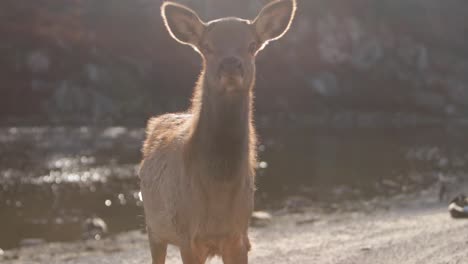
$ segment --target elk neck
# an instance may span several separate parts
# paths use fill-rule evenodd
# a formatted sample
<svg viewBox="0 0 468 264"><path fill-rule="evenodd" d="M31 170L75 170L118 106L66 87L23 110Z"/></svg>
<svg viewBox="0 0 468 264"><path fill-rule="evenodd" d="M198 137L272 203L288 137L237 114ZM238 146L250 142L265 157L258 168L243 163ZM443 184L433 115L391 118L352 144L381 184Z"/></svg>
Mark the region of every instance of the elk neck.
<svg viewBox="0 0 468 264"><path fill-rule="evenodd" d="M250 136L253 131L251 122L252 116L252 89L242 92L230 93L224 93L222 87L209 87L209 85L205 80L205 73L202 73L195 91L192 108L192 112L194 119L191 136L191 147L192 157L197 157L198 162L203 163L205 168L214 174L213 177L225 180L234 177L245 162L249 160L250 143L251 141Z"/></svg>

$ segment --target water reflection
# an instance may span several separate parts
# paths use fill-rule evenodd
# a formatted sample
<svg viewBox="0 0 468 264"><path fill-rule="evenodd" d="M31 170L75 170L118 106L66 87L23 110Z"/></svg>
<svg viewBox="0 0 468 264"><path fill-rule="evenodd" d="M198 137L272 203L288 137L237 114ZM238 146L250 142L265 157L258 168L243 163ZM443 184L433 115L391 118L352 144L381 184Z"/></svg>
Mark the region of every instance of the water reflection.
<svg viewBox="0 0 468 264"><path fill-rule="evenodd" d="M144 133L143 129L119 127L103 128L0 128L0 220L0 248L17 247L21 242L66 240L101 237L105 233L95 233L88 230L86 223L97 223L99 218L107 224L105 229L112 233L133 229L143 229L144 223L136 173L140 157L140 148ZM411 129L335 129L263 127L259 132L261 138L259 148L257 208L285 209L289 212L300 211L301 206L320 201L333 201L337 199L360 199L380 195L410 192L437 182L465 174L468 162L468 141L464 136L465 129L430 127Z"/></svg>

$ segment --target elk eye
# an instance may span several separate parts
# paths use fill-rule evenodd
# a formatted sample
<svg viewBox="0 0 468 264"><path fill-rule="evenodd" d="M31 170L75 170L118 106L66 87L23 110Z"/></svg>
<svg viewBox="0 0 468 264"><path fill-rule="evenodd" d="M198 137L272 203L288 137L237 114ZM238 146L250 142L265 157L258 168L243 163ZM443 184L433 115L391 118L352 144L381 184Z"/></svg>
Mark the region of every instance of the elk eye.
<svg viewBox="0 0 468 264"><path fill-rule="evenodd" d="M249 49L249 53L253 54L257 51L258 47L258 46L257 42L252 42L249 44L248 51Z"/></svg>

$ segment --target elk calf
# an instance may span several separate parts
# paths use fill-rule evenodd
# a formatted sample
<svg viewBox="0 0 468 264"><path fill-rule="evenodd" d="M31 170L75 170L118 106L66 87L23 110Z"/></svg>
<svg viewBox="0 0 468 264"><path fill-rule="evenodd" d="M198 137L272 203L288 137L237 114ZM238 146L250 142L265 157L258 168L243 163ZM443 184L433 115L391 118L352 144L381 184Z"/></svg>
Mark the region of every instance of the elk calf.
<svg viewBox="0 0 468 264"><path fill-rule="evenodd" d="M143 201L153 264L165 263L167 244L179 246L183 264L203 264L208 257L219 255L226 264L248 264L247 254L250 248L248 236L248 224L253 209L254 177L256 162L256 136L252 121L252 97L255 75L255 56L270 41L280 38L288 29L294 17L296 6L295 0L276 0L265 6L254 21L235 18L224 18L204 23L194 11L180 4L165 2L161 8L164 21L171 36L180 43L192 46L202 57L203 69L196 85L191 107L186 113L168 114L149 119L146 137L143 148L143 160L139 171Z"/></svg>

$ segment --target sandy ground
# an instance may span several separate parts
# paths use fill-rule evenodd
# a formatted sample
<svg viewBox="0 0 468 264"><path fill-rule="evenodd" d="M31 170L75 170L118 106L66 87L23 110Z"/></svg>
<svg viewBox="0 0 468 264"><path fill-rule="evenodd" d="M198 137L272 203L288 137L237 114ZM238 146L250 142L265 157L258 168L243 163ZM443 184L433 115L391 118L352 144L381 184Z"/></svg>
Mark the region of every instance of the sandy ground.
<svg viewBox="0 0 468 264"><path fill-rule="evenodd" d="M251 228L251 235L254 245L250 255L250 263L266 264L277 263L366 264L389 264L402 263L409 264L468 263L468 220L455 220L450 218L445 203L439 203L436 199L435 190L429 190L421 193L396 197L389 199L375 199L371 201L354 202L351 209L325 214L308 207L305 213L294 214L275 215L271 224L265 227ZM111 263L151 263L145 233L134 231L99 241L94 241L67 243L52 243L4 252L2 263L70 263L74 264ZM170 247L167 260L169 264L181 263L177 250ZM216 257L208 263L222 263Z"/></svg>

